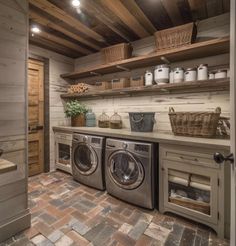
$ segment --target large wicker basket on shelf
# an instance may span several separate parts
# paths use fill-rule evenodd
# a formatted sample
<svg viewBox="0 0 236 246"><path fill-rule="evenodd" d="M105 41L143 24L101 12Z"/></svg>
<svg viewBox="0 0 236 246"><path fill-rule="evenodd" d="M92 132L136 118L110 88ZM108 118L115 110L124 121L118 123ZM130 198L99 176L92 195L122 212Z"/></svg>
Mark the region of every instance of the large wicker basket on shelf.
<svg viewBox="0 0 236 246"><path fill-rule="evenodd" d="M175 48L187 45L192 43L195 41L197 33L197 28L195 24L193 23L189 23L184 25L183 25L155 32L155 39L157 51L165 49L168 49Z"/></svg>
<svg viewBox="0 0 236 246"><path fill-rule="evenodd" d="M216 108L215 112L175 112L173 108L171 106L169 109L169 116L172 129L173 133L176 135L189 136L202 137L211 138L216 136L216 132L218 124L220 117L221 111L220 107Z"/></svg>
<svg viewBox="0 0 236 246"><path fill-rule="evenodd" d="M132 48L131 44L124 43L120 43L122 44L119 44L108 47L102 49L102 52L105 64L106 63L110 63L126 59L130 58L132 54Z"/></svg>

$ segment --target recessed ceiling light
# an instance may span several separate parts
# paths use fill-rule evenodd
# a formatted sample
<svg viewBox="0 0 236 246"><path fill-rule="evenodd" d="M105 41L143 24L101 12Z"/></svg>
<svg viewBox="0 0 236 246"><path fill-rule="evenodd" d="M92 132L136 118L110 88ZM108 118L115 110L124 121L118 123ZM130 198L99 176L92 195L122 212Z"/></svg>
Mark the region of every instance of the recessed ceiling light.
<svg viewBox="0 0 236 246"><path fill-rule="evenodd" d="M35 33L39 33L41 31L37 26L33 26L31 29L32 32Z"/></svg>
<svg viewBox="0 0 236 246"><path fill-rule="evenodd" d="M78 0L72 0L71 4L73 5L71 6L78 8L80 5L80 1Z"/></svg>

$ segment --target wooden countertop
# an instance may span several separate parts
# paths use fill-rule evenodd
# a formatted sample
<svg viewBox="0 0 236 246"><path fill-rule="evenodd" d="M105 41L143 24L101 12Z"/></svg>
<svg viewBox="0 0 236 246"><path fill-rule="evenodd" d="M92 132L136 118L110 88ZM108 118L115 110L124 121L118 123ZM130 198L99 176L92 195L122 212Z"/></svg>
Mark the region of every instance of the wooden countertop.
<svg viewBox="0 0 236 246"><path fill-rule="evenodd" d="M2 159L0 159L0 174L6 173L12 171L16 170L17 169L17 165L9 161Z"/></svg>
<svg viewBox="0 0 236 246"><path fill-rule="evenodd" d="M60 126L56 126L52 128L55 131L60 131L74 133L79 133L86 134L103 136L134 140L153 142L161 143L176 144L186 145L189 146L204 147L216 149L224 149L229 150L230 146L230 141L225 139L216 139L200 138L190 137L174 136L173 134L169 134L157 132L141 133L143 132L132 132L128 129L118 129L120 130L107 128L89 127L82 127Z"/></svg>

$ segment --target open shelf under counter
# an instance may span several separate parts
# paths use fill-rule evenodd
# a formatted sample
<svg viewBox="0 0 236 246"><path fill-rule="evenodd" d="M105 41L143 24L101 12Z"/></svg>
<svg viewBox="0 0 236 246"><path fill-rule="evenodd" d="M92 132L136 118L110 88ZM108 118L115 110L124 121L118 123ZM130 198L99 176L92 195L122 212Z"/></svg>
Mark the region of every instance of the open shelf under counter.
<svg viewBox="0 0 236 246"><path fill-rule="evenodd" d="M83 93L71 93L61 94L61 97L65 99L75 98L80 99L88 99L102 97L129 95L144 94L151 93L160 94L189 93L193 93L213 91L220 91L229 90L229 77L224 79L219 79L199 81L188 82L174 83L162 85L158 85L138 87L129 87L121 89L115 89L99 91L100 90L94 91L90 91Z"/></svg>
<svg viewBox="0 0 236 246"><path fill-rule="evenodd" d="M65 79L80 79L95 76L102 75L124 71L128 71L134 69L162 64L164 58L171 62L174 62L188 60L227 53L229 52L229 37L222 38L218 38L210 40L195 43L181 47L177 48L160 51L152 53L147 55L135 57L128 59L120 61L107 64L101 65L91 68L86 69L82 69L78 71L70 73L62 74L61 77Z"/></svg>

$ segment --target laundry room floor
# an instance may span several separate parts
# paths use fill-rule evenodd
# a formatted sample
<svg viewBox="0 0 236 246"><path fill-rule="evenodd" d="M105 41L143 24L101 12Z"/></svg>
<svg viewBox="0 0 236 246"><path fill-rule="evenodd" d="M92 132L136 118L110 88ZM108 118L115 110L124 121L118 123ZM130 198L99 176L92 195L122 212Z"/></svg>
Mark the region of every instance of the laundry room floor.
<svg viewBox="0 0 236 246"><path fill-rule="evenodd" d="M162 215L155 210L151 211L136 207L112 197L106 193L84 186L73 180L71 176L62 172L57 171L49 174L43 174L29 178L29 204L32 215L32 227L24 232L16 235L1 245L33 245L48 246L52 245L63 246L76 245L83 246L87 245L92 246L97 246L101 245L106 246L146 246L150 245L154 246L165 245L172 246L181 245L185 246L229 245L228 241L218 239L213 231L201 225L170 214L166 215Z"/></svg>

